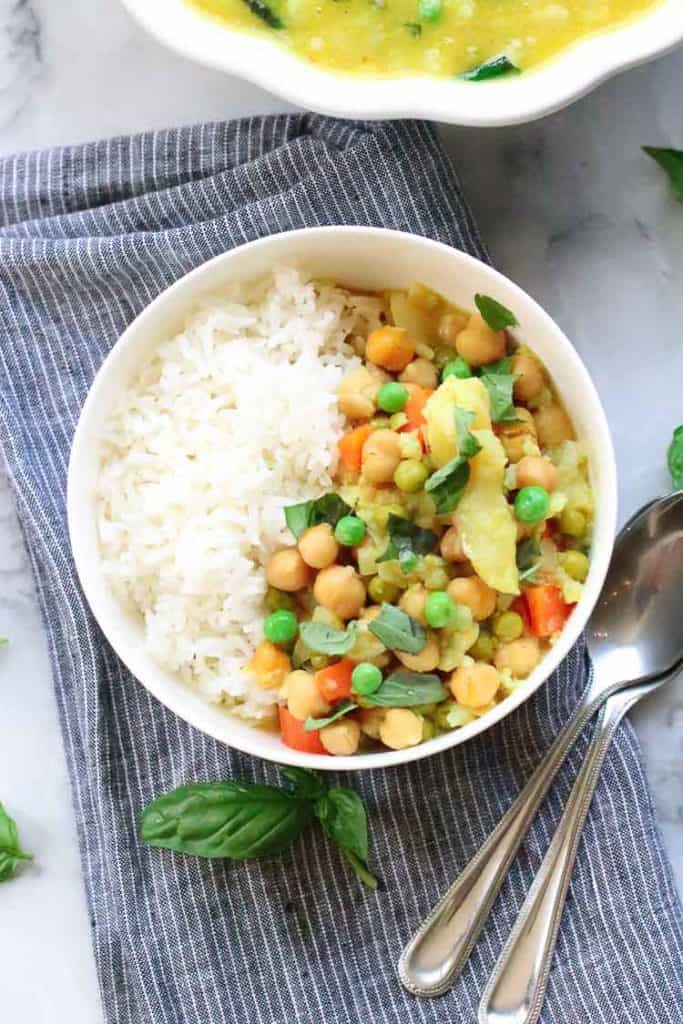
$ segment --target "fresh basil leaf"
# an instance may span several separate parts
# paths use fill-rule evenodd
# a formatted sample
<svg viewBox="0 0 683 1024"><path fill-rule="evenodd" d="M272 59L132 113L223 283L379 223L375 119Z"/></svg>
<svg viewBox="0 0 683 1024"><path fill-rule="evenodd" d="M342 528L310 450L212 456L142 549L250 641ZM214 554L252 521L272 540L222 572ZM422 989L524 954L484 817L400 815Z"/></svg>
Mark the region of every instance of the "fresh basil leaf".
<svg viewBox="0 0 683 1024"><path fill-rule="evenodd" d="M499 360L486 364L481 371L483 373L507 375L511 373L512 360L512 356L505 356Z"/></svg>
<svg viewBox="0 0 683 1024"><path fill-rule="evenodd" d="M316 718L308 717L304 724L304 731L313 731L323 728L352 711L357 710L357 705L349 700L342 700L329 715L323 718Z"/></svg>
<svg viewBox="0 0 683 1024"><path fill-rule="evenodd" d="M434 502L437 514L444 515L453 511L461 500L470 477L470 468L468 462L458 456L430 476L425 485L425 489L431 496Z"/></svg>
<svg viewBox="0 0 683 1024"><path fill-rule="evenodd" d="M298 539L308 528L323 523L327 523L334 527L341 518L353 510L335 493L330 493L313 500L284 507L285 520L290 531Z"/></svg>
<svg viewBox="0 0 683 1024"><path fill-rule="evenodd" d="M423 704L438 703L446 698L447 692L440 679L436 674L411 672L407 670L398 670L386 678L378 689L373 694L364 696L361 701L364 706L399 707L411 707Z"/></svg>
<svg viewBox="0 0 683 1024"><path fill-rule="evenodd" d="M531 537L524 540L517 546L516 553L516 564L519 572L525 572L540 559L541 550L538 542L535 538Z"/></svg>
<svg viewBox="0 0 683 1024"><path fill-rule="evenodd" d="M435 550L438 544L438 535L432 530L421 528L410 520L390 513L388 518L387 527L389 538L389 543L385 551L376 561L380 562L398 559L402 569L406 573L415 568L416 562L409 556L423 556Z"/></svg>
<svg viewBox="0 0 683 1024"><path fill-rule="evenodd" d="M372 874L367 866L357 855L347 848L342 847L342 852L344 856L350 864L359 880L372 890L376 890L379 884L377 878Z"/></svg>
<svg viewBox="0 0 683 1024"><path fill-rule="evenodd" d="M520 73L520 69L505 55L501 55L485 62L459 76L462 80L478 82L498 78L507 75Z"/></svg>
<svg viewBox="0 0 683 1024"><path fill-rule="evenodd" d="M483 319L492 330L499 331L507 327L518 326L518 321L514 314L506 307L490 296L479 293L475 294L475 303Z"/></svg>
<svg viewBox="0 0 683 1024"><path fill-rule="evenodd" d="M475 417L475 413L471 411L456 406L455 411L456 437L458 456L468 460L475 456L481 449L481 444L474 435L470 432L469 428Z"/></svg>
<svg viewBox="0 0 683 1024"><path fill-rule="evenodd" d="M368 623L368 629L389 649L414 654L422 652L427 640L426 631L420 623L399 608L387 603L383 603L379 614Z"/></svg>
<svg viewBox="0 0 683 1024"><path fill-rule="evenodd" d="M340 846L353 852L364 862L368 858L368 836L366 812L361 797L353 790L343 787L336 787L323 794L316 803L315 813L330 838Z"/></svg>
<svg viewBox="0 0 683 1024"><path fill-rule="evenodd" d="M667 456L667 462L674 490L683 489L683 424L674 430L672 440L669 446Z"/></svg>
<svg viewBox="0 0 683 1024"><path fill-rule="evenodd" d="M143 812L141 822L141 838L146 844L202 857L244 860L280 853L296 839L312 818L312 802L291 791L270 786L229 781L225 782L202 782L182 786L154 800Z"/></svg>
<svg viewBox="0 0 683 1024"><path fill-rule="evenodd" d="M356 622L351 622L346 630L340 630L320 622L301 622L299 629L301 640L309 650L318 653L343 656L352 649L356 641L357 626Z"/></svg>
<svg viewBox="0 0 683 1024"><path fill-rule="evenodd" d="M5 810L4 806L0 802L0 883L13 877L18 864L22 861L31 860L31 855L25 852L20 845L16 823Z"/></svg>
<svg viewBox="0 0 683 1024"><path fill-rule="evenodd" d="M283 777L293 786L295 794L304 799L317 800L325 790L319 773L313 770L295 766L280 766L279 770Z"/></svg>
<svg viewBox="0 0 683 1024"><path fill-rule="evenodd" d="M488 391L491 417L492 422L506 424L518 422L518 418L514 409L513 390L517 375L513 374L483 372L481 378L482 382Z"/></svg>
<svg viewBox="0 0 683 1024"><path fill-rule="evenodd" d="M683 150L644 146L643 151L652 158L664 169L668 176L675 196L678 201L683 202Z"/></svg>
<svg viewBox="0 0 683 1024"><path fill-rule="evenodd" d="M273 5L265 0L244 0L248 8L269 27L276 29L280 29L284 28L284 23L274 9Z"/></svg>

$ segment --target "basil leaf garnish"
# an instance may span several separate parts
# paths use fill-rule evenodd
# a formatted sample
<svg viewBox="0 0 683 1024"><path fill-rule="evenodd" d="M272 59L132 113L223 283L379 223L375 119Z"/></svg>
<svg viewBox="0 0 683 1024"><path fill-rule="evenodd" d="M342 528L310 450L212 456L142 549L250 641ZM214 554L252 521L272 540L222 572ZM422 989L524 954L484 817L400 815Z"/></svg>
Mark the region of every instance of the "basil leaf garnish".
<svg viewBox="0 0 683 1024"><path fill-rule="evenodd" d="M405 573L413 570L416 564L415 556L422 556L430 553L435 550L438 544L438 537L436 533L429 529L420 528L410 520L390 513L388 518L387 527L390 540L385 552L377 559L377 563L385 561L398 559Z"/></svg>
<svg viewBox="0 0 683 1024"><path fill-rule="evenodd" d="M334 527L341 518L353 510L335 493L328 493L316 499L284 507L285 519L288 527L297 540L308 528L323 523L327 523Z"/></svg>
<svg viewBox="0 0 683 1024"><path fill-rule="evenodd" d="M435 674L413 672L406 670L400 670L393 673L385 679L380 687L373 694L364 696L362 702L364 706L399 707L410 707L423 704L438 703L446 698L447 692L439 677Z"/></svg>
<svg viewBox="0 0 683 1024"><path fill-rule="evenodd" d="M481 450L481 444L469 430L469 426L475 417L475 413L455 406L456 436L458 455L429 477L425 484L425 489L431 496L434 502L437 514L448 514L456 508L462 498L470 476L469 460Z"/></svg>
<svg viewBox="0 0 683 1024"><path fill-rule="evenodd" d="M479 293L475 294L475 303L483 319L492 330L499 331L507 327L518 326L518 321L515 315L506 307L490 296Z"/></svg>
<svg viewBox="0 0 683 1024"><path fill-rule="evenodd" d="M513 390L517 374L490 372L486 366L481 376L482 382L488 391L491 417L492 422L506 424L518 422L518 418L514 409Z"/></svg>
<svg viewBox="0 0 683 1024"><path fill-rule="evenodd" d="M507 75L520 73L520 69L505 55L501 55L485 62L459 76L462 80L478 82L498 78Z"/></svg>
<svg viewBox="0 0 683 1024"><path fill-rule="evenodd" d="M284 23L280 17L273 8L273 6L264 0L244 0L248 8L268 26L275 29L280 29L284 28Z"/></svg>
<svg viewBox="0 0 683 1024"><path fill-rule="evenodd" d="M304 731L315 731L323 728L352 711L357 710L357 705L349 700L342 700L329 715L323 718L316 718L308 717L304 724Z"/></svg>
<svg viewBox="0 0 683 1024"><path fill-rule="evenodd" d="M182 786L156 799L142 813L141 838L147 844L201 857L243 860L276 854L282 851L301 833L312 817L312 803L290 791L270 786L229 782L203 782Z"/></svg>
<svg viewBox="0 0 683 1024"><path fill-rule="evenodd" d="M379 614L368 623L368 629L389 649L412 654L416 654L422 651L427 641L426 631L420 623L399 608L387 603L383 603Z"/></svg>
<svg viewBox="0 0 683 1024"><path fill-rule="evenodd" d="M643 146L644 152L652 158L664 169L668 176L675 196L678 201L683 202L683 150L678 149Z"/></svg>
<svg viewBox="0 0 683 1024"><path fill-rule="evenodd" d="M0 802L0 882L6 881L12 877L18 864L22 861L31 860L31 855L25 852L20 845L16 823Z"/></svg>
<svg viewBox="0 0 683 1024"><path fill-rule="evenodd" d="M667 454L667 462L674 490L683 489L683 424L674 430L672 440L669 446Z"/></svg>
<svg viewBox="0 0 683 1024"><path fill-rule="evenodd" d="M302 641L309 650L318 653L343 656L352 649L356 641L357 626L356 622L351 622L346 630L340 630L320 622L302 622L299 627L300 636Z"/></svg>
<svg viewBox="0 0 683 1024"><path fill-rule="evenodd" d="M520 582L526 580L531 580L541 563L541 554L540 547L535 538L527 538L517 546L516 561Z"/></svg>
<svg viewBox="0 0 683 1024"><path fill-rule="evenodd" d="M278 766L281 774L292 786L296 794L302 798L316 800L325 790L319 773L310 769L294 766Z"/></svg>
<svg viewBox="0 0 683 1024"><path fill-rule="evenodd" d="M336 787L323 794L316 804L315 813L327 833L338 845L355 853L362 861L366 861L368 856L368 835L366 813L362 800L355 791L344 787Z"/></svg>

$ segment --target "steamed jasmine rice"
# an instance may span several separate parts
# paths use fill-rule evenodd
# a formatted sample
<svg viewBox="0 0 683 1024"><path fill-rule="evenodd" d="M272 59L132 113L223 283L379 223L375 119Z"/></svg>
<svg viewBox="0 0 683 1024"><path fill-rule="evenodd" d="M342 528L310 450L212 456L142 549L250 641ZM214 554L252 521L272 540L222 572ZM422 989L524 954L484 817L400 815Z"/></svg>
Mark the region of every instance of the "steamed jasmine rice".
<svg viewBox="0 0 683 1024"><path fill-rule="evenodd" d="M337 390L343 377L358 363L352 343L357 332L364 336L379 324L381 300L312 281L299 271L288 267L254 284L234 287L193 313L180 333L161 344L134 381L108 423L104 438L98 490L98 526L104 569L120 598L143 616L146 646L155 660L214 701L227 703L248 716L261 717L270 713L276 694L253 685L244 667L262 638L266 584L264 568L273 552L288 542L282 507L330 490L344 418L337 405Z"/></svg>

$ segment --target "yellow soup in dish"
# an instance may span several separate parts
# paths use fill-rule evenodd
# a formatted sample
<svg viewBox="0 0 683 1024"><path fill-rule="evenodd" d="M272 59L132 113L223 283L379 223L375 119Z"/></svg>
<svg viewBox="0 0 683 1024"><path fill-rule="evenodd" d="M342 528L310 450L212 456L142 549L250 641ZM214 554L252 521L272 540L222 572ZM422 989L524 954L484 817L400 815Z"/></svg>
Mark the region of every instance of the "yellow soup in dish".
<svg viewBox="0 0 683 1024"><path fill-rule="evenodd" d="M377 76L411 73L448 77L462 75L476 81L509 75L538 65L579 40L634 19L654 5L653 0L524 0L520 4L505 0L191 0L195 6L235 28L270 35L299 56L326 69Z"/></svg>

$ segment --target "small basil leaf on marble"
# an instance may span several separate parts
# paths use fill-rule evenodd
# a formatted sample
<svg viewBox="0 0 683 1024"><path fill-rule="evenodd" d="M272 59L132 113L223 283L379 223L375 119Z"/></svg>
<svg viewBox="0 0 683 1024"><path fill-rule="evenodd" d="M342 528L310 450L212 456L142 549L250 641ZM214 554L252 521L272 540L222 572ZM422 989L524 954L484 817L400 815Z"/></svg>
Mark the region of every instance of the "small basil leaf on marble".
<svg viewBox="0 0 683 1024"><path fill-rule="evenodd" d="M675 196L678 201L683 202L683 150L644 146L643 150L663 168L668 176Z"/></svg>
<svg viewBox="0 0 683 1024"><path fill-rule="evenodd" d="M667 462L672 482L673 488L677 490L683 489L683 424L674 429L672 440L669 446L667 454Z"/></svg>
<svg viewBox="0 0 683 1024"><path fill-rule="evenodd" d="M427 638L425 629L418 621L410 616L401 609L387 603L383 603L379 614L368 623L368 629L390 650L396 650L407 653L416 654L422 651L426 643Z"/></svg>
<svg viewBox="0 0 683 1024"><path fill-rule="evenodd" d="M357 710L357 705L349 700L342 700L328 716L321 718L308 717L304 724L304 730L309 732L321 729L329 725L350 712Z"/></svg>
<svg viewBox="0 0 683 1024"><path fill-rule="evenodd" d="M284 507L285 520L289 529L297 539L309 528L322 523L327 523L334 527L341 518L353 510L335 493L328 493L316 499Z"/></svg>
<svg viewBox="0 0 683 1024"><path fill-rule="evenodd" d="M475 303L483 319L492 330L499 331L507 327L518 326L518 321L513 312L490 296L478 292L475 296Z"/></svg>
<svg viewBox="0 0 683 1024"><path fill-rule="evenodd" d="M468 81L479 82L499 78L507 75L520 73L520 69L505 55L501 55L485 62L466 72L459 76L463 80Z"/></svg>
<svg viewBox="0 0 683 1024"><path fill-rule="evenodd" d="M364 696L361 702L363 706L398 707L411 707L423 704L438 703L446 698L447 692L440 679L436 674L411 672L407 670L398 670L387 677L377 691L370 695Z"/></svg>
<svg viewBox="0 0 683 1024"><path fill-rule="evenodd" d="M22 861L32 860L32 856L24 851L20 845L16 823L0 802L0 883L13 877L17 865Z"/></svg>
<svg viewBox="0 0 683 1024"><path fill-rule="evenodd" d="M343 656L351 650L356 642L357 626L356 622L351 622L346 630L340 630L320 622L301 622L299 629L301 639L307 648L311 651L318 653Z"/></svg>

